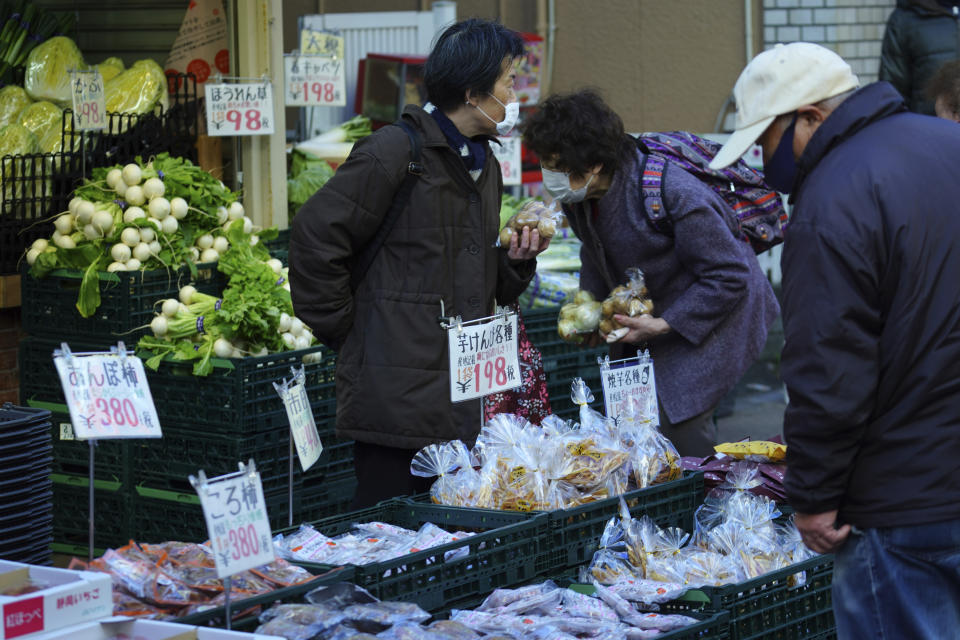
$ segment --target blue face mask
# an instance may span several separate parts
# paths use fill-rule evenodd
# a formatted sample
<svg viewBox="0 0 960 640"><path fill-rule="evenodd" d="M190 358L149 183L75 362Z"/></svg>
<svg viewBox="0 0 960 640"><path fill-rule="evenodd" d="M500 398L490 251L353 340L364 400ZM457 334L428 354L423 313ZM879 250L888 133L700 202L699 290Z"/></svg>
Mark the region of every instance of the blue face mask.
<svg viewBox="0 0 960 640"><path fill-rule="evenodd" d="M784 132L770 160L764 164L764 176L766 183L777 191L787 194L791 192L797 171L797 165L794 158L793 147L794 133L797 116L795 113L791 123Z"/></svg>

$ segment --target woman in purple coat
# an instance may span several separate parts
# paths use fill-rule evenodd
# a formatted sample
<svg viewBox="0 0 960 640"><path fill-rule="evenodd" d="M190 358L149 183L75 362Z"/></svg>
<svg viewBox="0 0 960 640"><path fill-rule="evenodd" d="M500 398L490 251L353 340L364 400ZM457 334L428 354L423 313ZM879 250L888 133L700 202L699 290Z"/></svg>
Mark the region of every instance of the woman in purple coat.
<svg viewBox="0 0 960 640"><path fill-rule="evenodd" d="M718 194L676 165L664 176L663 197L669 224L655 227L646 214L640 189L643 154L632 137L625 133L622 121L595 92L586 90L548 98L527 121L523 140L541 159L544 187L562 206L572 228L582 242L580 287L602 300L616 285L626 283L626 270L635 267L642 271L654 306L654 316L615 318L630 331L611 346L611 357L620 358L634 355L639 344L648 346L655 364L662 432L673 441L681 454L702 457L712 453L716 435L713 413L718 403L759 355L766 341L768 328L779 312L777 301L750 245L733 234L727 220L733 213Z"/></svg>

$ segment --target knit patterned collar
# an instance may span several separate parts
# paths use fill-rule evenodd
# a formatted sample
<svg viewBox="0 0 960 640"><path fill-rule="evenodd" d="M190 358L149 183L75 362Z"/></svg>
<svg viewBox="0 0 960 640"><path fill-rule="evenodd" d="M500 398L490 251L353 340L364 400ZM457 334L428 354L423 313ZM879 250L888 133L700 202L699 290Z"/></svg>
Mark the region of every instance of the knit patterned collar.
<svg viewBox="0 0 960 640"><path fill-rule="evenodd" d="M462 134L448 117L431 103L427 102L422 109L432 116L445 136L449 145L462 159L466 168L474 181L479 179L486 160L485 146L480 142L469 139Z"/></svg>

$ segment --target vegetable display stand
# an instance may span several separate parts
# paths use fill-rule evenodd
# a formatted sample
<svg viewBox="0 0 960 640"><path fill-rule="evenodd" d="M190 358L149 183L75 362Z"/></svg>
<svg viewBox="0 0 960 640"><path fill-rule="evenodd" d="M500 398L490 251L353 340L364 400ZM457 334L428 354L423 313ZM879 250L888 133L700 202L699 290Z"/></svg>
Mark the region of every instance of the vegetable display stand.
<svg viewBox="0 0 960 640"><path fill-rule="evenodd" d="M335 362L329 351L320 346L299 350L274 353L265 356L226 360L214 359L214 370L208 377L193 376L191 362L162 361L156 373L147 372L161 425L187 426L213 434L229 435L240 439L273 429L289 428L286 411L272 383L291 376L291 367L304 366L306 390L321 437L335 413ZM303 362L304 355L320 353L323 360Z"/></svg>
<svg viewBox="0 0 960 640"><path fill-rule="evenodd" d="M472 530L481 532L455 542L413 553L391 560L354 567L354 582L381 600L412 601L428 611L440 610L449 603L478 604L495 588L516 586L529 581L546 569L538 563L541 540L547 529L548 523L543 515L531 518L522 514L463 509L450 511L404 500L388 500L370 508L309 523L320 532L330 537L348 532L354 523L378 521L416 530L429 521L447 530ZM332 567L328 565L294 562L315 573ZM294 532L296 527L280 531L286 534Z"/></svg>
<svg viewBox="0 0 960 640"><path fill-rule="evenodd" d="M121 339L132 349L139 337L148 333L148 326L158 309L154 308L158 300L177 297L181 286L192 284L201 292L216 295L223 289L223 278L214 264L200 264L195 277L186 266L176 270L98 272L100 305L89 319L82 317L75 306L80 293L83 272L57 269L40 280L24 272L21 279L22 312L21 317L23 331L31 335L60 341L82 340L92 345L109 346Z"/></svg>
<svg viewBox="0 0 960 640"><path fill-rule="evenodd" d="M17 274L25 250L38 238L48 238L54 230L53 221L47 219L59 212L65 211L75 185L81 176L81 159L79 153L52 153L6 156L0 160L0 275Z"/></svg>
<svg viewBox="0 0 960 640"><path fill-rule="evenodd" d="M55 552L70 553L85 555L89 542L89 510L88 506L89 478L84 475L52 474L53 486L54 525L53 530L54 543L52 547ZM133 533L130 523L131 505L129 495L130 488L118 480L95 479L94 484L94 496L95 504L94 527L95 531L94 546L98 549L121 546L129 541Z"/></svg>
<svg viewBox="0 0 960 640"><path fill-rule="evenodd" d="M291 229L287 228L279 231L277 236L274 240L265 241L265 245L268 249L271 256L280 260L284 265L288 264L288 255Z"/></svg>
<svg viewBox="0 0 960 640"><path fill-rule="evenodd" d="M833 555L825 555L816 557L741 583L716 587L705 586L687 593L685 597L662 606L662 610L681 613L699 610L726 610L730 615L730 640L794 640L835 637L836 630L832 607L831 591L833 568Z"/></svg>

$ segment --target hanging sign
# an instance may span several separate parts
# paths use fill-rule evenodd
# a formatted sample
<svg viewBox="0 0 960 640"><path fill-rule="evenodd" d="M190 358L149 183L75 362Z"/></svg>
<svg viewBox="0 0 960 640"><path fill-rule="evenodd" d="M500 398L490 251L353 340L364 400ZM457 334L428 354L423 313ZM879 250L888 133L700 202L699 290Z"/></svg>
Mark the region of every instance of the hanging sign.
<svg viewBox="0 0 960 640"><path fill-rule="evenodd" d="M659 415L653 361L648 351L637 351L637 357L611 362L608 357L598 360L601 371L601 378L607 416L614 419L629 418L639 421L649 421L659 424Z"/></svg>
<svg viewBox="0 0 960 640"><path fill-rule="evenodd" d="M208 134L214 136L270 135L274 133L274 121L272 84L267 80L256 82L230 83L217 83L209 82L204 85L206 104L206 118Z"/></svg>
<svg viewBox="0 0 960 640"><path fill-rule="evenodd" d="M498 139L502 144L491 143L491 147L495 156L500 164L504 185L522 185L522 177L521 138L517 136L498 137Z"/></svg>
<svg viewBox="0 0 960 640"><path fill-rule="evenodd" d="M303 54L309 54L329 56L337 58L342 60L345 55L345 39L336 32L316 30L312 29L302 29L300 33L299 51Z"/></svg>
<svg viewBox="0 0 960 640"><path fill-rule="evenodd" d="M329 56L292 54L284 57L285 75L285 84L284 101L287 106L346 106L346 95L343 59Z"/></svg>
<svg viewBox="0 0 960 640"><path fill-rule="evenodd" d="M64 391L76 439L157 438L163 436L145 373L142 361L133 354L127 354L122 342L109 353L72 353L64 342L54 354L54 362Z"/></svg>
<svg viewBox="0 0 960 640"><path fill-rule="evenodd" d="M194 486L201 501L218 577L223 578L272 562L275 557L260 475L251 459L247 465L240 463L240 471L210 479L201 471L197 477L190 476L190 481Z"/></svg>
<svg viewBox="0 0 960 640"><path fill-rule="evenodd" d="M107 126L103 79L99 71L95 70L74 70L70 71L72 106L74 120L73 127L76 131L101 130Z"/></svg>
<svg viewBox="0 0 960 640"><path fill-rule="evenodd" d="M282 400L286 411L299 460L303 471L307 471L319 458L323 449L305 386L305 374L303 366L294 370L294 378L289 381L285 380L281 383L273 383Z"/></svg>
<svg viewBox="0 0 960 640"><path fill-rule="evenodd" d="M450 363L450 389L452 402L461 402L521 386L521 380L518 354L517 317L514 312L508 311L501 314L464 323L458 317L446 325Z"/></svg>

